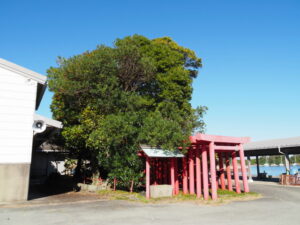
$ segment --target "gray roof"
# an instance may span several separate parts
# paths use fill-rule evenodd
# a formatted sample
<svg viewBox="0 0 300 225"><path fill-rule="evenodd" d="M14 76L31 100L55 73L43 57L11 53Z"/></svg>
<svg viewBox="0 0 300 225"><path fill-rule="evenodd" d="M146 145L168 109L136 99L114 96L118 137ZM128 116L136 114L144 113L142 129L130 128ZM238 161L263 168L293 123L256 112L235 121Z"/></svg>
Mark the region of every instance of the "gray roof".
<svg viewBox="0 0 300 225"><path fill-rule="evenodd" d="M181 158L185 156L179 151L176 151L166 150L158 148L154 148L147 146L141 146L142 151L149 157L153 157L170 158Z"/></svg>
<svg viewBox="0 0 300 225"><path fill-rule="evenodd" d="M45 76L28 69L20 66L11 62L8 61L1 58L0 59L0 67L1 67L5 69L9 70L16 73L28 78L32 79L38 82L39 83L44 85L46 83L47 77Z"/></svg>
<svg viewBox="0 0 300 225"><path fill-rule="evenodd" d="M244 145L244 147L245 151L249 150L253 150L268 149L276 148L281 147L279 148L295 147L299 147L300 145L300 136L296 137L287 138L277 139L267 140L252 142L248 143Z"/></svg>

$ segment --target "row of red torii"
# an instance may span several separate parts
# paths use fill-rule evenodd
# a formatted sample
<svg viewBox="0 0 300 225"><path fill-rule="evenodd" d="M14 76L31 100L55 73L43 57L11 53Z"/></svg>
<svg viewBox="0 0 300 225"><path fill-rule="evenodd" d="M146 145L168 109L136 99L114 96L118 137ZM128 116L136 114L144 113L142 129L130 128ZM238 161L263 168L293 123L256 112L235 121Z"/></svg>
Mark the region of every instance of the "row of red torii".
<svg viewBox="0 0 300 225"><path fill-rule="evenodd" d="M151 198L150 185L171 184L173 191L173 195L178 195L181 188L184 194L196 194L198 198L203 197L207 201L210 195L213 200L217 200L217 188L226 189L231 191L235 190L237 193L241 193L239 178L239 167L237 158L239 155L244 192L249 192L247 176L247 172L244 155L243 144L250 141L250 137L235 137L201 134L199 133L190 137L191 145L185 155L181 154L174 154L169 156L163 155L152 155L144 148L142 155L146 160L146 197ZM234 180L234 189L232 180Z"/></svg>

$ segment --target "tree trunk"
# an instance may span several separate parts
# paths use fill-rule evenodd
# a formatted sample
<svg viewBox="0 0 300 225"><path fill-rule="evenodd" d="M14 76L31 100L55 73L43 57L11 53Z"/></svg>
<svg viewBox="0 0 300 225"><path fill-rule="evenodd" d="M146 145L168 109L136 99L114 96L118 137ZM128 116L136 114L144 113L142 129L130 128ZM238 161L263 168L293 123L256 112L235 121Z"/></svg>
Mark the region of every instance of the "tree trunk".
<svg viewBox="0 0 300 225"><path fill-rule="evenodd" d="M98 162L97 158L92 153L91 159L92 179L92 184L94 185L98 185L99 183L99 177L100 175Z"/></svg>
<svg viewBox="0 0 300 225"><path fill-rule="evenodd" d="M114 185L113 190L116 191L116 185L117 181L115 177L114 180Z"/></svg>
<svg viewBox="0 0 300 225"><path fill-rule="evenodd" d="M82 176L81 172L82 164L82 160L81 156L78 156L77 164L75 170L74 179L77 181L81 179L81 174Z"/></svg>
<svg viewBox="0 0 300 225"><path fill-rule="evenodd" d="M133 188L134 182L135 181L131 180L130 193L134 192L133 191Z"/></svg>

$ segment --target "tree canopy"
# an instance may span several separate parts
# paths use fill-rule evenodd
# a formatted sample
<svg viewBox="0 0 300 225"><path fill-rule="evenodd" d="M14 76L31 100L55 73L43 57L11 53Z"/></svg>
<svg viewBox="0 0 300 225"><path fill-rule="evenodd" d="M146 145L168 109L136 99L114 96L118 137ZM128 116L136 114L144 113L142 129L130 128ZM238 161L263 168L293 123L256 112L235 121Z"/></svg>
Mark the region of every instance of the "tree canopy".
<svg viewBox="0 0 300 225"><path fill-rule="evenodd" d="M116 39L112 47L103 45L98 46L95 50L68 58L58 57L58 67L52 67L48 69L49 85L50 91L54 92L53 100L51 106L54 118L63 122L64 126L62 134L67 148L80 159L90 159L95 173L99 168L110 176L118 178L120 185L126 186L132 180L138 185L143 175L141 171L142 166L137 154L140 144L147 144L153 146L159 146L165 149L175 149L188 143L188 137L196 130L203 131L205 125L203 121L203 116L207 107L192 108L190 102L193 90L192 85L193 79L197 77L198 70L201 66L201 61L192 50L182 47L168 37L157 38L152 40L140 35L134 35L120 39Z"/></svg>

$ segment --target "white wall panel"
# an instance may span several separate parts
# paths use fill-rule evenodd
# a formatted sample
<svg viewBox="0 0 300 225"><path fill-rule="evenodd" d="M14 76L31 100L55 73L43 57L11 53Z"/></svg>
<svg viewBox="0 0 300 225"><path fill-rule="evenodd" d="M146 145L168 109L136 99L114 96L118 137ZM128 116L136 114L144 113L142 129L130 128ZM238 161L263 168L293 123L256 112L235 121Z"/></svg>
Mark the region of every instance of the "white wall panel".
<svg viewBox="0 0 300 225"><path fill-rule="evenodd" d="M1 68L0 69L0 163L30 163L31 159L32 145L32 140L33 134L32 130L33 116L35 109L37 82L24 77L11 71Z"/></svg>

